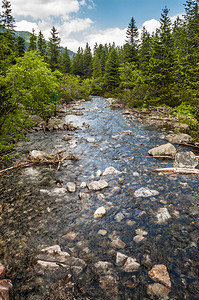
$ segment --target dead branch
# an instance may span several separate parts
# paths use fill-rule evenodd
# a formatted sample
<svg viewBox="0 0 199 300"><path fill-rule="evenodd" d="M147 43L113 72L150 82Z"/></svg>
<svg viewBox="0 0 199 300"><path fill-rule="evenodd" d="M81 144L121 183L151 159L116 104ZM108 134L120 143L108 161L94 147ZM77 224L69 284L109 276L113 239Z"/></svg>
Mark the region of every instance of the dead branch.
<svg viewBox="0 0 199 300"><path fill-rule="evenodd" d="M52 165L56 165L57 163L57 171L60 169L61 165L61 163L65 160L72 160L76 161L79 160L78 158L71 153L69 153L63 157L62 154L62 153L66 151L66 149L63 149L59 150L50 154L51 155L44 154L43 156L32 158L30 154L28 155L27 160L19 163L13 166L6 169L4 169L0 171L0 175L9 171L16 170L14 169L19 169L32 166L34 165L38 165L47 164L51 166Z"/></svg>
<svg viewBox="0 0 199 300"><path fill-rule="evenodd" d="M151 172L155 172L170 173L177 174L194 174L199 175L199 169L179 168L158 168L160 169L156 169Z"/></svg>

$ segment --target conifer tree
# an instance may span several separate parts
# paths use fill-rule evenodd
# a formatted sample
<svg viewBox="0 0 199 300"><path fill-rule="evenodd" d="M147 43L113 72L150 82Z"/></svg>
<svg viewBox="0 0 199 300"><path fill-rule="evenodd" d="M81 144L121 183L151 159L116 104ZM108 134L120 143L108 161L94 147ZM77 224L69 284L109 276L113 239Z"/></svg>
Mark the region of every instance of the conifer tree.
<svg viewBox="0 0 199 300"><path fill-rule="evenodd" d="M58 59L60 50L59 48L61 39L58 37L58 33L56 28L53 26L51 30L51 37L49 39L49 59L51 68L53 71L57 69L58 67Z"/></svg>
<svg viewBox="0 0 199 300"><path fill-rule="evenodd" d="M60 67L62 72L65 73L70 73L71 69L71 61L68 51L68 50L66 46L64 50L60 55Z"/></svg>
<svg viewBox="0 0 199 300"><path fill-rule="evenodd" d="M88 44L87 42L86 47L84 51L83 58L83 68L84 78L91 78L92 74L92 55L90 46Z"/></svg>
<svg viewBox="0 0 199 300"><path fill-rule="evenodd" d="M37 43L37 47L38 51L41 56L46 57L47 55L47 44L43 34L41 31L39 31Z"/></svg>
<svg viewBox="0 0 199 300"><path fill-rule="evenodd" d="M15 20L11 13L12 11L11 7L11 3L9 1L5 0L3 0L2 3L2 7L3 11L1 15L0 16L0 26L1 26L8 30L14 30L14 24Z"/></svg>
<svg viewBox="0 0 199 300"><path fill-rule="evenodd" d="M130 47L125 48L129 51L127 53L127 58L128 62L133 62L137 64L138 62L138 38L139 34L138 29L135 22L134 18L132 18L129 24L127 29L126 36L127 40L126 41Z"/></svg>
<svg viewBox="0 0 199 300"><path fill-rule="evenodd" d="M92 75L94 79L102 77L102 72L101 63L98 55L97 52L94 56L93 61L93 71Z"/></svg>
<svg viewBox="0 0 199 300"><path fill-rule="evenodd" d="M37 38L35 34L35 30L33 29L32 28L32 33L30 37L29 42L28 49L26 50L31 51L36 51L37 50L37 46L36 42Z"/></svg>
<svg viewBox="0 0 199 300"><path fill-rule="evenodd" d="M22 57L25 53L25 40L20 36L18 36L17 39L16 44L16 48L17 56Z"/></svg>
<svg viewBox="0 0 199 300"><path fill-rule="evenodd" d="M119 60L118 55L115 49L112 49L109 55L107 62L106 62L104 79L105 83L106 86L108 90L113 90L113 89L118 87L120 83L119 64Z"/></svg>

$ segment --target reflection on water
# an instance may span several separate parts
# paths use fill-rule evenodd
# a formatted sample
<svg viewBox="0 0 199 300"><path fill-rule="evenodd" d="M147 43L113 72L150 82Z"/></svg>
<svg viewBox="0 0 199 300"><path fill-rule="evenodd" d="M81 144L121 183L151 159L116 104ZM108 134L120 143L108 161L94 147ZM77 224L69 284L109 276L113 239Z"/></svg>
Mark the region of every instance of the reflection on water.
<svg viewBox="0 0 199 300"><path fill-rule="evenodd" d="M30 150L37 149L50 153L59 148L65 148L80 158L79 162L66 161L59 171L52 167L39 166L23 169L1 176L0 229L0 261L7 266L7 277L11 278L14 285L15 299L43 299L50 286L65 276L67 272L63 267L56 272L48 272L38 268L36 256L42 248L58 245L73 257L83 259L87 267L78 275L70 269L78 288L75 292L83 300L85 295L90 299L150 299L147 289L149 283L154 283L147 274L154 265L162 264L167 267L172 284L170 299L199 299L198 267L199 263L198 242L198 213L199 177L190 175L163 175L150 172L155 168L172 165L170 161L156 160L148 156L148 150L165 142L161 132L136 122L127 124L121 110L111 110L104 98L94 97L92 101L82 103L73 108L82 108L83 115L69 115L65 117L67 122L71 121L81 129L76 132L71 132L70 137L76 143L69 143L61 139L66 132L55 132L49 133L37 132L29 135L29 140L24 146L17 150L23 158ZM89 191L82 183L101 179L95 175L98 170L102 171L111 166L122 173L109 175L104 178L110 186L102 191ZM140 266L136 271L128 273L115 264L116 252L120 252L129 257L134 257ZM114 279L108 287L99 279L101 275L95 271L95 262L104 261L111 263L112 269L108 271ZM147 197L136 197L135 191L145 187L158 193ZM93 215L96 209L103 206L108 210L103 218L94 219ZM77 188L75 193L70 193L65 190L67 182L74 182ZM123 244L115 247L114 240L120 240ZM161 211L165 213L161 220L157 219ZM89 143L87 138L94 138ZM186 150L178 145L179 150Z"/></svg>

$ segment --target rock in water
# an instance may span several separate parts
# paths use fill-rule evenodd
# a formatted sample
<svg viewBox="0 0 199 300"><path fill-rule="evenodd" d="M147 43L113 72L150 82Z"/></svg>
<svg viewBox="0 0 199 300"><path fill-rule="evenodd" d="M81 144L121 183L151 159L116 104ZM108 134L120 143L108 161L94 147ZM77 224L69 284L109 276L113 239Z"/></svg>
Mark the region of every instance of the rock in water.
<svg viewBox="0 0 199 300"><path fill-rule="evenodd" d="M159 209L157 214L156 216L158 220L158 223L162 223L169 219L170 217L171 219L171 216L168 211L167 208L164 207Z"/></svg>
<svg viewBox="0 0 199 300"><path fill-rule="evenodd" d="M76 191L76 187L75 183L71 182L68 182L66 185L68 191L72 193Z"/></svg>
<svg viewBox="0 0 199 300"><path fill-rule="evenodd" d="M194 154L193 152L189 151L185 152L183 152L177 153L175 159L174 164L174 168L192 168L194 169L198 164L198 160Z"/></svg>
<svg viewBox="0 0 199 300"><path fill-rule="evenodd" d="M151 279L155 281L159 281L169 288L171 288L171 282L169 274L167 270L167 267L165 265L161 265L162 264L158 265L154 265L154 267L149 271L149 275Z"/></svg>
<svg viewBox="0 0 199 300"><path fill-rule="evenodd" d="M147 188L142 187L142 188L139 189L135 191L135 194L134 192L135 197L150 197L159 195L159 192L155 190L151 190Z"/></svg>
<svg viewBox="0 0 199 300"><path fill-rule="evenodd" d="M126 272L132 272L138 270L138 269L140 266L140 264L135 261L137 260L131 257L128 257L125 264L124 263L123 270Z"/></svg>
<svg viewBox="0 0 199 300"><path fill-rule="evenodd" d="M103 176L116 174L120 174L122 172L117 171L114 167L109 167L107 168L106 168L102 175Z"/></svg>
<svg viewBox="0 0 199 300"><path fill-rule="evenodd" d="M94 214L94 218L99 218L105 215L107 211L106 210L103 206L101 207L100 207L96 210Z"/></svg>
<svg viewBox="0 0 199 300"><path fill-rule="evenodd" d="M87 185L89 190L97 190L95 191L101 190L107 187L108 187L108 183L104 180L100 180L98 181L94 181L90 183Z"/></svg>
<svg viewBox="0 0 199 300"><path fill-rule="evenodd" d="M168 143L163 145L162 145L149 150L148 153L149 155L156 156L174 156L176 153L176 149L172 144Z"/></svg>
<svg viewBox="0 0 199 300"><path fill-rule="evenodd" d="M46 156L45 152L37 150L32 150L31 152L30 150L29 157L32 159L41 159Z"/></svg>
<svg viewBox="0 0 199 300"><path fill-rule="evenodd" d="M155 296L159 298L157 299L165 300L169 299L168 295L170 292L170 290L161 284L157 283L153 283L155 284L150 284L148 287L147 291L148 295L152 296L153 297Z"/></svg>
<svg viewBox="0 0 199 300"><path fill-rule="evenodd" d="M119 252L117 252L116 257L116 265L119 266L123 266L126 261L128 257L128 256L123 254Z"/></svg>

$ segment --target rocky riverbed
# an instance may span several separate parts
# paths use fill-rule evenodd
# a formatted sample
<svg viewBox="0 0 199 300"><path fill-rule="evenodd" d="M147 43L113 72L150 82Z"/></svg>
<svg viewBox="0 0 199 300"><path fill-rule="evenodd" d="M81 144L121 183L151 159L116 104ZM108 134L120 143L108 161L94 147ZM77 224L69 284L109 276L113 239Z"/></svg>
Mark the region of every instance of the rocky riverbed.
<svg viewBox="0 0 199 300"><path fill-rule="evenodd" d="M198 248L199 244L198 223L199 207L199 175L188 175L153 173L154 169L173 166L172 159L157 159L148 154L150 149L168 143L165 132L140 122L137 117L122 109L112 110L105 98L95 97L91 101L76 103L66 113L62 112L63 127L56 130L43 131L28 133L29 142L19 145L17 151L24 160L33 149L48 154L66 148L64 155L72 154L79 159L63 161L60 167L52 165L41 165L15 170L0 176L1 195L0 208L1 215L0 220L1 233L0 240L0 261L6 269L2 267L4 280L12 280L14 299L139 299L199 299L199 283L198 279L199 255ZM173 143L177 152L194 150L192 148ZM71 127L63 125L71 123Z"/></svg>

